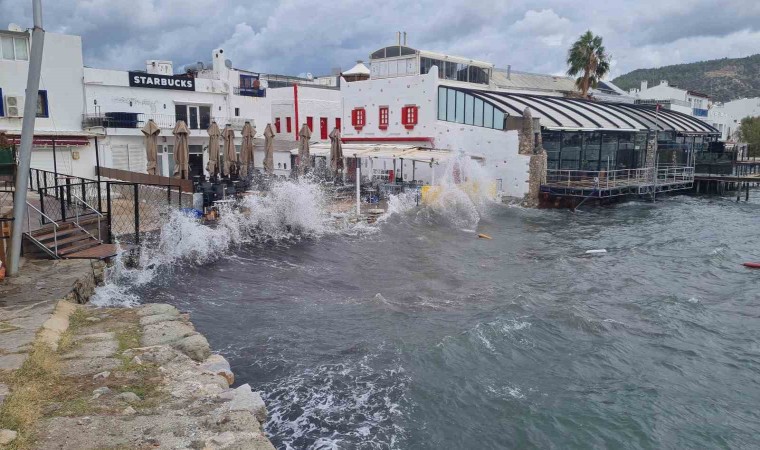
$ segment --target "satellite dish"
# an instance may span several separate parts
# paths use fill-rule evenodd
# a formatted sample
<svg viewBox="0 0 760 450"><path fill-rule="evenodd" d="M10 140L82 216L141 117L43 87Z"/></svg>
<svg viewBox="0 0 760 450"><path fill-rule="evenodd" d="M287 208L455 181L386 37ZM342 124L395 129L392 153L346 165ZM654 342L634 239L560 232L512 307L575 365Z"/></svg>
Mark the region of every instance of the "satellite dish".
<svg viewBox="0 0 760 450"><path fill-rule="evenodd" d="M314 78L312 73L307 73L306 75L306 79L311 81Z"/></svg>

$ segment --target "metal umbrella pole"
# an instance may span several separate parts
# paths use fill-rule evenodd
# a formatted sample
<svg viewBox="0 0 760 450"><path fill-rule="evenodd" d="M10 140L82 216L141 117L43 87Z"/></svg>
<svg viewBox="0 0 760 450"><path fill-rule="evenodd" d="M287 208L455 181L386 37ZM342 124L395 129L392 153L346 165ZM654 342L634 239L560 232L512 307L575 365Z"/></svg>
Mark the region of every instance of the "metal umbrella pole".
<svg viewBox="0 0 760 450"><path fill-rule="evenodd" d="M34 27L32 33L32 42L26 91L27 95L25 100L21 139L18 160L18 170L16 176L13 213L14 220L11 237L10 249L8 260L8 276L18 275L20 259L22 234L21 219L26 214L26 202L27 186L29 178L31 155L37 106L42 57L45 32L43 28L41 0L32 0Z"/></svg>

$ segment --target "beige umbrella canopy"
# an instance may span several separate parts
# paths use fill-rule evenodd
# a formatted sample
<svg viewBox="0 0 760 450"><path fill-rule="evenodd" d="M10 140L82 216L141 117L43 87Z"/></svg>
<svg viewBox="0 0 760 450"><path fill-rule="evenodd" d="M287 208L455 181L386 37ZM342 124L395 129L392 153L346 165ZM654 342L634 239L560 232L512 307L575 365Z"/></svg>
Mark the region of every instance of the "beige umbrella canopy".
<svg viewBox="0 0 760 450"><path fill-rule="evenodd" d="M209 152L209 160L207 166L207 170L211 176L215 176L218 172L220 166L218 165L220 149L219 139L221 135L221 132L216 122L214 120L207 130L209 137L209 144L208 148Z"/></svg>
<svg viewBox="0 0 760 450"><path fill-rule="evenodd" d="M147 165L147 173L151 175L156 175L157 161L157 137L160 132L160 128L151 118L141 130L145 137L145 141Z"/></svg>
<svg viewBox="0 0 760 450"><path fill-rule="evenodd" d="M225 158L223 175L230 176L237 166L238 160L234 140L235 133L231 126L228 123L222 133L222 136L224 140L224 158Z"/></svg>
<svg viewBox="0 0 760 450"><path fill-rule="evenodd" d="M299 156L299 175L305 174L308 168L310 168L311 164L309 140L311 136L311 132L307 124L304 124L300 130L299 135L300 139L298 148L299 150L298 154Z"/></svg>
<svg viewBox="0 0 760 450"><path fill-rule="evenodd" d="M341 138L341 134L337 126L329 135L331 141L330 158L330 165L332 172L336 175L343 170L344 166L343 157L342 145Z"/></svg>
<svg viewBox="0 0 760 450"><path fill-rule="evenodd" d="M188 137L189 131L184 121L182 120L178 120L173 130L173 133L175 137L174 154L175 164L174 177L185 179L189 179L189 158Z"/></svg>
<svg viewBox="0 0 760 450"><path fill-rule="evenodd" d="M273 154L273 142L275 135L272 129L271 124L268 123L266 127L264 132L265 142L265 152L263 164L265 170L267 174L272 174L274 169Z"/></svg>
<svg viewBox="0 0 760 450"><path fill-rule="evenodd" d="M254 144L255 128L247 121L246 121L242 131L242 141L240 157L240 173L243 177L248 176L249 165L252 170L254 166Z"/></svg>

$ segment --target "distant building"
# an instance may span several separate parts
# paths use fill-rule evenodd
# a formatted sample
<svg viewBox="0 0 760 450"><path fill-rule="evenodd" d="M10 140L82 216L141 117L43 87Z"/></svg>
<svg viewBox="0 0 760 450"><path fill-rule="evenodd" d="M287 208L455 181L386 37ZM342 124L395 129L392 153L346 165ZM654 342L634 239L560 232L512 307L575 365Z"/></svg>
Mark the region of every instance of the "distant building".
<svg viewBox="0 0 760 450"><path fill-rule="evenodd" d="M370 70L360 59L355 66L350 69L346 71L341 73L342 78L347 82L362 81L366 80L370 78Z"/></svg>
<svg viewBox="0 0 760 450"><path fill-rule="evenodd" d="M669 84L667 80L661 80L659 84L650 88L647 81L642 81L640 89L630 89L629 94L635 97L637 104L659 104L663 107L699 118L705 120L707 120L710 101L710 97L706 94L673 86Z"/></svg>

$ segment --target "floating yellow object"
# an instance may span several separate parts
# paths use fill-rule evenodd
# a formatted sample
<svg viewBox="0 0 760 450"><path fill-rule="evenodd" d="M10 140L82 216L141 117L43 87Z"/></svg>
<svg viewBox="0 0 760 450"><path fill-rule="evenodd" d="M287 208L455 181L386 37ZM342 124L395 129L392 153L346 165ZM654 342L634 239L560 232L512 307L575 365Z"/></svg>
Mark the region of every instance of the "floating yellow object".
<svg viewBox="0 0 760 450"><path fill-rule="evenodd" d="M492 237L488 235L481 233L479 235L478 233L478 238L483 239L493 240L492 239Z"/></svg>
<svg viewBox="0 0 760 450"><path fill-rule="evenodd" d="M471 198L476 198L484 196L495 198L497 194L497 186L495 182L491 182L486 184L482 184L477 181L456 184L455 186L465 193ZM444 194L444 188L439 185L425 185L420 188L421 202L428 205L436 203L441 195Z"/></svg>

